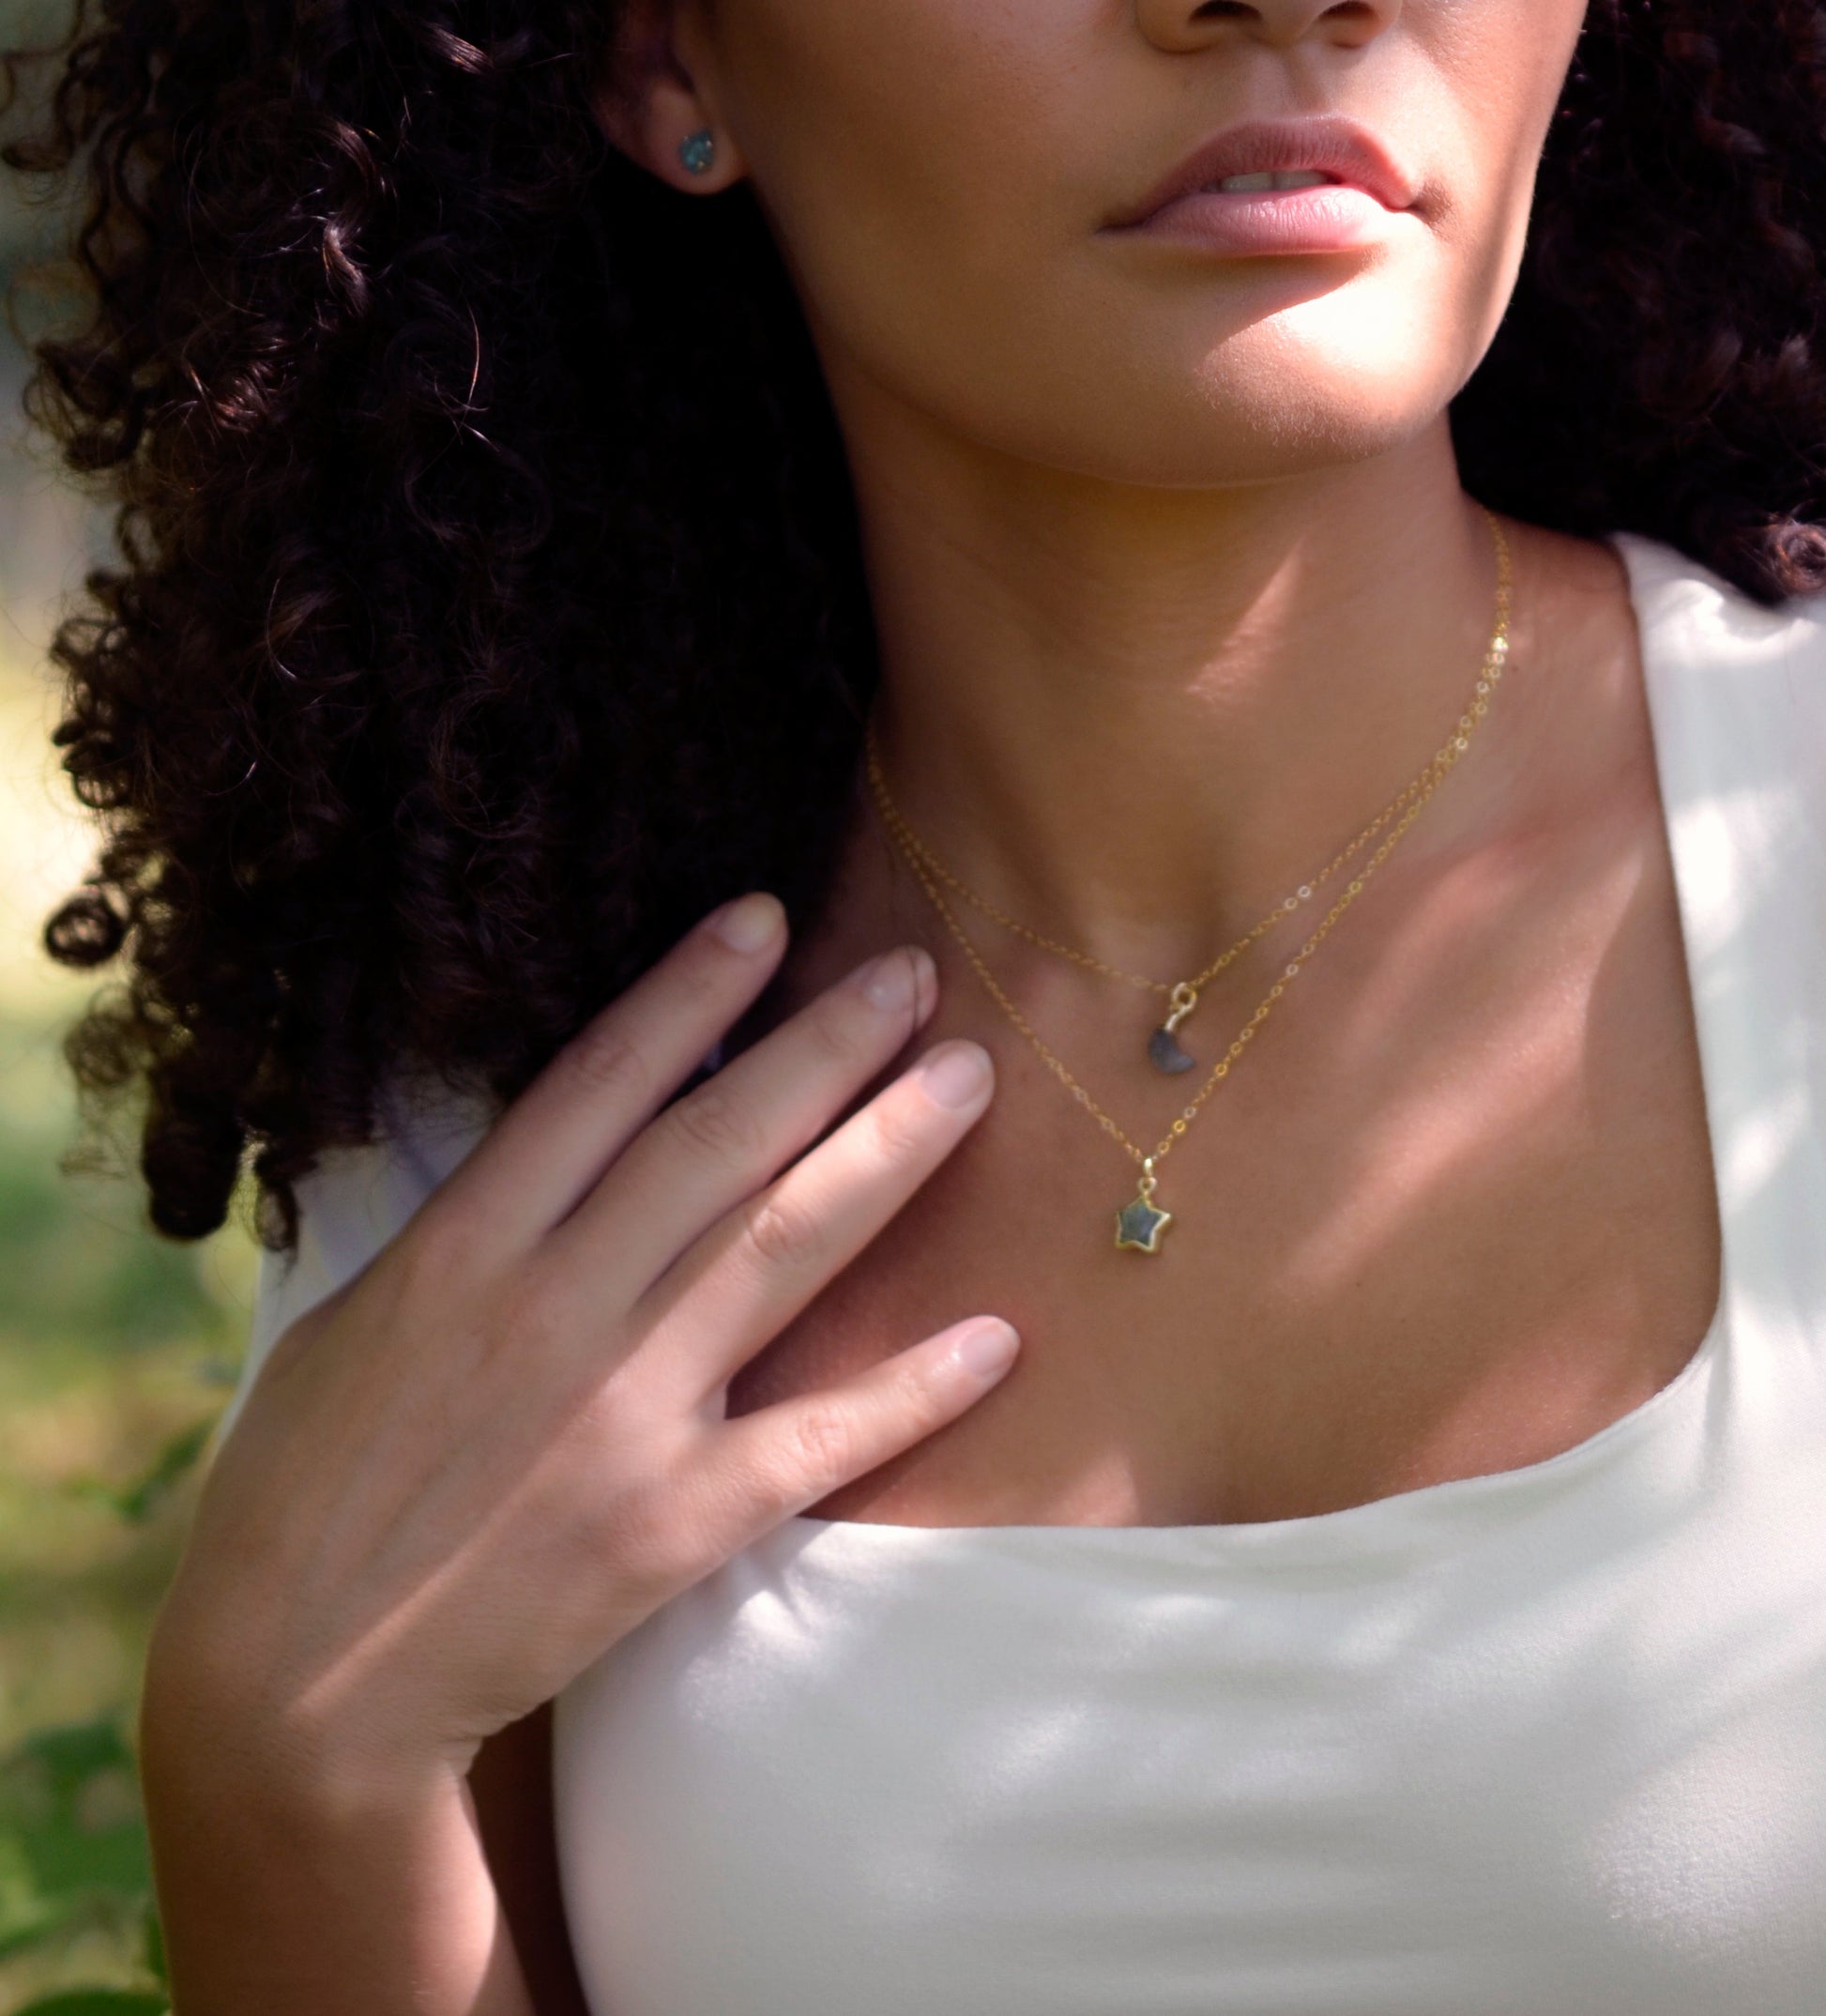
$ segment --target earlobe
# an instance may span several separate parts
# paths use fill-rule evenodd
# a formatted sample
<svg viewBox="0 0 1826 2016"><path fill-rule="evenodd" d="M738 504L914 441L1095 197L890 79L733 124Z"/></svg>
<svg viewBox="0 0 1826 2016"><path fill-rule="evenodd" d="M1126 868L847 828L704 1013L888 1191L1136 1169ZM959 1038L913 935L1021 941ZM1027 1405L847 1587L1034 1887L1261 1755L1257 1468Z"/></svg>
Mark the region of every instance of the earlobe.
<svg viewBox="0 0 1826 2016"><path fill-rule="evenodd" d="M707 120L696 101L674 102L656 95L616 104L599 101L598 115L611 142L638 164L674 187L693 193L715 193L742 179L747 172L738 150L723 130Z"/></svg>
<svg viewBox="0 0 1826 2016"><path fill-rule="evenodd" d="M596 117L612 144L635 162L676 188L697 193L714 193L741 179L747 170L731 140L713 116L695 80L680 59L675 37L675 11L635 5L624 20L614 76L605 80L595 99Z"/></svg>

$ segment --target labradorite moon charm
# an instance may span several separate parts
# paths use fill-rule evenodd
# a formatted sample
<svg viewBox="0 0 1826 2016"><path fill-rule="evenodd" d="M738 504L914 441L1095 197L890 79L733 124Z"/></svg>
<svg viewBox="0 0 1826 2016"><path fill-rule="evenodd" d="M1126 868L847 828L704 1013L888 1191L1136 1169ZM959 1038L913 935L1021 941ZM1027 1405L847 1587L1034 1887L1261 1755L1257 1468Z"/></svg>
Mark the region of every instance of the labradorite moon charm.
<svg viewBox="0 0 1826 2016"><path fill-rule="evenodd" d="M1148 1056L1155 1069L1164 1075L1178 1075L1192 1069L1195 1061L1179 1044L1170 1026L1163 1025L1152 1031L1148 1042Z"/></svg>
<svg viewBox="0 0 1826 2016"><path fill-rule="evenodd" d="M1169 1014L1163 1024L1149 1035L1148 1049L1150 1061L1163 1075L1179 1075L1194 1067L1195 1060L1179 1042L1175 1033L1179 1025L1196 1008L1198 998L1195 987L1190 982L1180 982L1171 989Z"/></svg>

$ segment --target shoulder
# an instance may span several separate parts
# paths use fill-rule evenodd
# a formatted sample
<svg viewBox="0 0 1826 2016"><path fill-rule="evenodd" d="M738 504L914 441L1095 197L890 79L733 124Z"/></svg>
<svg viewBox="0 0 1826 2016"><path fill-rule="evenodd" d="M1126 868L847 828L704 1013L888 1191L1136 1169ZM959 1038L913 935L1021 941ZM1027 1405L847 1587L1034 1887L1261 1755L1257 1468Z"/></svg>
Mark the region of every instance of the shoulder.
<svg viewBox="0 0 1826 2016"><path fill-rule="evenodd" d="M1803 1056L1816 1056L1826 987L1826 595L1807 595L1771 607L1757 602L1682 554L1642 538L1614 540L1629 573L1639 629L1643 676L1696 993L1714 1030L1733 1031L1729 1082L1756 1086L1758 1100L1780 1099L1792 1089L1784 1079L1773 1093L1763 1073L1788 1071Z"/></svg>
<svg viewBox="0 0 1826 2016"><path fill-rule="evenodd" d="M1634 534L1617 534L1609 542L1625 564L1651 676L1671 681L1716 676L1714 683L1741 675L1743 686L1790 695L1797 705L1819 707L1826 680L1826 592L1798 596L1773 606L1758 602L1691 557L1664 543Z"/></svg>
<svg viewBox="0 0 1826 2016"><path fill-rule="evenodd" d="M497 1108L481 1094L462 1094L426 1076L401 1071L383 1089L376 1137L365 1145L327 1150L312 1171L297 1182L298 1239L293 1253L262 1252L246 1358L221 1429L226 1434L276 1339L297 1319L353 1277L404 1227L427 1197L455 1169L488 1131Z"/></svg>
<svg viewBox="0 0 1826 2016"><path fill-rule="evenodd" d="M1692 558L1660 542L1626 533L1611 539L1628 573L1641 643L1644 676L1666 781L1677 798L1700 796L1749 810L1758 800L1826 835L1826 592L1801 596L1773 606L1758 603Z"/></svg>
<svg viewBox="0 0 1826 2016"><path fill-rule="evenodd" d="M351 1241L383 1244L406 1222L420 1201L451 1174L486 1132L494 1117L493 1107L478 1095L458 1094L430 1079L398 1073L386 1083L379 1098L376 1137L363 1146L327 1150L311 1174L300 1180L300 1261L308 1249L314 1255L335 1254Z"/></svg>

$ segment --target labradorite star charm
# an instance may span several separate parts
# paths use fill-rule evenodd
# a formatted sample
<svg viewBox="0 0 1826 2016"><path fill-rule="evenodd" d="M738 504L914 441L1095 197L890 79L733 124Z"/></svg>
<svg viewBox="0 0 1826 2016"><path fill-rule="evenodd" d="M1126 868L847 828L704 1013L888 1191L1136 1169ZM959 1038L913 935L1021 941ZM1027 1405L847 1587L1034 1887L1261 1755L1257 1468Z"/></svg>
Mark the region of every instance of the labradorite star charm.
<svg viewBox="0 0 1826 2016"><path fill-rule="evenodd" d="M1159 1252L1161 1236L1174 1215L1152 1205L1151 1199L1156 1182L1149 1157L1145 1163L1136 1197L1116 1214L1116 1244L1118 1247L1151 1254Z"/></svg>

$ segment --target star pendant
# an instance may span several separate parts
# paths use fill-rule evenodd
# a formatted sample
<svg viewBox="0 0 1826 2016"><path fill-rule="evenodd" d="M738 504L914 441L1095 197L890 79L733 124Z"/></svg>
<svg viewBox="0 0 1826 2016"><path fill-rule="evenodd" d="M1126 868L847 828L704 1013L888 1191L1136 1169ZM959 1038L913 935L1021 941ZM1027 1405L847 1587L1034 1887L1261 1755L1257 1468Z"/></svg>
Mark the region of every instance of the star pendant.
<svg viewBox="0 0 1826 2016"><path fill-rule="evenodd" d="M1146 1193L1138 1195L1116 1214L1116 1245L1153 1255L1159 1251L1162 1233L1172 1221L1173 1214L1153 1206Z"/></svg>

